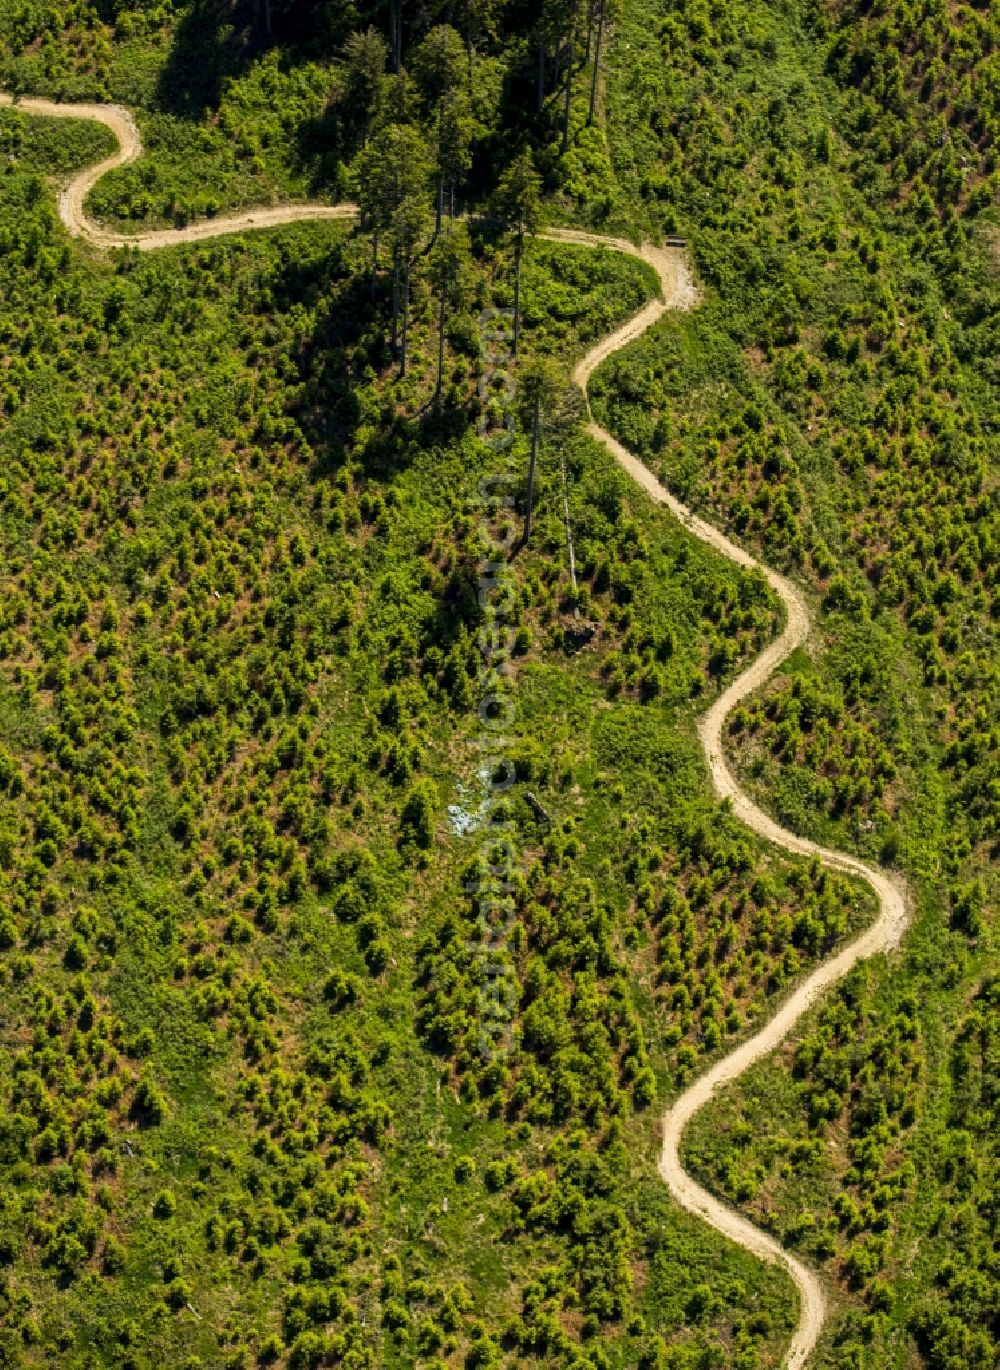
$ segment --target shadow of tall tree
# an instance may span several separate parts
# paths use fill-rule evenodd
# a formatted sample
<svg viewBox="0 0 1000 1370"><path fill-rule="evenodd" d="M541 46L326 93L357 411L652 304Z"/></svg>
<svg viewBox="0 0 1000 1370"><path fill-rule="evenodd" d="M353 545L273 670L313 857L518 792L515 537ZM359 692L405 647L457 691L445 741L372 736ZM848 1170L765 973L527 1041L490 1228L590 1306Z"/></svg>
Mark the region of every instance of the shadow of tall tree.
<svg viewBox="0 0 1000 1370"><path fill-rule="evenodd" d="M159 75L156 92L156 105L165 112L188 118L200 118L206 109L217 109L226 82L242 74L266 46L266 38L257 0L195 0L177 23L170 53Z"/></svg>
<svg viewBox="0 0 1000 1370"><path fill-rule="evenodd" d="M262 53L278 48L289 65L308 59L327 60L337 53L358 21L358 11L375 7L345 4L338 0L193 0L177 24L170 53L157 81L156 104L165 112L188 118L200 118L205 110L217 108L227 82L242 75Z"/></svg>
<svg viewBox="0 0 1000 1370"><path fill-rule="evenodd" d="M268 283L269 308L281 313L302 309L312 315L314 323L307 336L300 339L291 358L299 378L287 416L299 426L314 455L314 476L328 475L343 465L345 450L354 446L367 475L385 480L408 463L412 451L450 444L467 432L474 419L466 405L430 404L417 414L395 413L390 399L376 401L372 381L396 365L390 346L391 295L388 274L381 274L373 294L368 272L351 274L352 253L345 240L320 263L312 257L300 262L291 253Z"/></svg>
<svg viewBox="0 0 1000 1370"><path fill-rule="evenodd" d="M332 103L319 116L302 120L296 127L293 159L296 170L306 175L310 194L317 196L332 193L340 199L349 193L350 185L346 169L361 146L361 139L349 122L349 112Z"/></svg>

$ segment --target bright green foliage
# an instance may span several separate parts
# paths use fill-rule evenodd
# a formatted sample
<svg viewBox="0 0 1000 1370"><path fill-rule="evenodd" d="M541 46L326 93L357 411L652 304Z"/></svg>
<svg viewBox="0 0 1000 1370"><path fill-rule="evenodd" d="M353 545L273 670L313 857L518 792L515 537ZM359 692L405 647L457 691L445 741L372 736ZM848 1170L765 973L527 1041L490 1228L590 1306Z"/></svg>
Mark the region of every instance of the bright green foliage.
<svg viewBox="0 0 1000 1370"><path fill-rule="evenodd" d="M556 1364L580 1363L582 1308L589 1345L620 1343L632 1362L678 1335L698 1355L724 1334L773 1357L784 1327L776 1275L755 1292L774 1311L754 1332L744 1263L712 1257L705 1317L689 1331L666 1242L698 1268L704 1244L679 1228L650 1162L639 1209L626 1176L661 1088L763 1008L775 963L740 950L757 912L796 966L853 917L856 895L842 888L804 939L782 912L801 873L781 866L755 893L756 848L727 834L732 879L717 887L710 869L724 858L692 830L719 826L680 722L691 700L756 652L776 623L768 591L656 519L571 421L562 438L590 647L580 652L567 595L563 517L553 468L540 467L536 546L517 566L513 622L524 713L514 741L520 778L511 796L531 883L512 971L521 1044L506 1065L441 1049L435 995L473 1043L481 1004L461 958L473 912L461 884L475 839L457 843L444 810L457 782L479 764L464 743L476 728L479 542L468 504L490 457L473 438L480 365L471 301L455 300L443 405L427 419L436 371L437 304L421 262L414 264L411 370L394 380L384 281L371 300L368 245L342 227L307 225L269 236L95 264L66 243L44 186L19 163L4 177L1 330L11 348L3 373L2 866L3 1240L23 1292L3 1309L3 1336L46 1366L86 1353L102 1364L342 1361L405 1367L418 1356L517 1361L534 1345ZM649 292L646 270L622 257L540 245L524 266L526 340L531 349L570 354L635 310ZM510 256L472 234L468 289L478 304L509 300ZM731 920L735 961L715 983L709 940ZM676 927L684 942L660 984L659 935ZM545 834L522 796L528 784L559 821ZM476 1317L512 1333L501 1344L477 1332Z"/></svg>
<svg viewBox="0 0 1000 1370"><path fill-rule="evenodd" d="M458 35L405 15L403 78L392 78L377 8L284 3L219 10L29 3L0 12L0 85L134 103L149 154L94 189L90 212L130 224L174 223L273 198L366 196L366 232L382 216L372 288L372 244L330 225L97 264L64 239L43 177L105 153L104 131L0 114L0 515L4 524L0 627L0 1105L1 1355L14 1364L685 1367L777 1365L793 1314L780 1278L675 1214L656 1177L655 1108L768 1010L769 998L871 912L856 889L812 866L773 859L707 797L691 717L777 628L767 584L720 562L648 507L570 417L559 437L580 583L571 595L557 463L539 459L532 546L517 559L510 649L520 708L508 809L521 858L512 889L483 892L476 833L460 835L446 805L477 818L480 542L470 502L489 459L472 434L482 408L501 404L499 379L481 393L480 309L512 306L521 235L545 213L624 232L689 233L704 300L601 369L591 388L596 413L676 490L803 582L820 614L814 663L800 658L734 718L729 743L747 784L789 824L907 870L918 894L918 926L903 958L856 974L771 1061L696 1123L689 1151L702 1176L829 1272L837 1311L821 1356L833 1367L986 1366L996 1361L992 1085L998 772L996 442L995 19L988 7L632 0L606 37L595 124L586 128L594 6L457 6ZM640 307L652 282L634 262L537 242L524 256L520 321L525 352L569 358ZM427 254L437 186L466 204L493 202L503 176L503 229L470 223L468 262ZM498 975L510 1008L505 1052L483 1056L492 920L506 929ZM391 355L390 253L411 356L402 379ZM386 202L386 149L428 156ZM515 514L523 513L526 439L513 450Z"/></svg>
<svg viewBox="0 0 1000 1370"><path fill-rule="evenodd" d="M992 95L970 111L967 90L991 82L993 16L969 7L696 5L677 1L627 27L634 68L611 92L618 168L641 195L648 223L690 231L707 294L703 309L613 359L594 382L595 408L673 487L803 580L820 612L819 654L800 658L731 721L730 751L749 789L791 827L906 870L914 886L918 929L902 959L861 979L849 1008L857 1035L851 1045L829 1024L794 1044L802 1085L790 1084L779 1061L753 1077L697 1123L690 1150L703 1177L828 1267L844 1310L835 1318L819 1363L862 1367L993 1363L996 1329L957 1288L945 1307L941 1259L964 1240L960 1200L956 1227L932 1153L952 1154L949 1087L936 1072L929 1081L897 1018L902 1011L920 1042L948 1051L963 1009L996 957L997 539L994 481L997 281ZM990 1206L989 1183L970 1182L968 1204Z"/></svg>

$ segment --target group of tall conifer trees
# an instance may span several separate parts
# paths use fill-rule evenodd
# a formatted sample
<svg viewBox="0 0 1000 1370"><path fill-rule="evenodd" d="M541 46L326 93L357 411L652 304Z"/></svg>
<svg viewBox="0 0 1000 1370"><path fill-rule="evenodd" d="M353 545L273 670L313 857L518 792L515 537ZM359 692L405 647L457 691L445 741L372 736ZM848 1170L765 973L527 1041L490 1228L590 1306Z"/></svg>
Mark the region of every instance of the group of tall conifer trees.
<svg viewBox="0 0 1000 1370"><path fill-rule="evenodd" d="M536 50L535 101L540 112L547 93L559 96L562 154L568 150L574 78L581 64L591 63L589 120L595 115L600 57L614 0L543 0L531 26L517 39L504 29L512 18L507 0L473 0L436 6L445 21L417 33L418 15L408 15L405 0L390 0L384 18L388 35L373 25L353 32L343 46L340 105L356 131L360 148L354 165L364 226L372 238L372 291L385 253L391 278L392 348L404 375L408 359L410 282L416 261L427 259L439 303L439 369L437 390L440 395L446 320L464 296L468 254L467 236L455 210L475 158L477 190L482 191L484 178L493 181L492 211L513 240L515 281L515 354L520 326L520 267L525 236L535 230L541 182L522 130L497 129L503 84L510 78L513 51ZM483 148L489 139L493 164L484 170ZM504 148L498 166L496 146ZM491 55L503 50L503 62Z"/></svg>
<svg viewBox="0 0 1000 1370"><path fill-rule="evenodd" d="M388 276L391 344L401 377L407 373L410 341L411 285L417 269L431 283L437 302L437 355L435 404L442 400L448 321L468 299L472 270L468 226L458 207L475 163L477 197L511 246L513 278L513 351L516 360L521 341L521 272L526 239L538 228L542 182L527 134L538 129L499 127L502 89L512 70L512 51L519 51L522 74L525 54L536 53L533 77L536 124L548 96L558 114L560 154L568 151L575 77L590 64L588 123L595 119L601 54L616 0L542 0L530 26L511 47L506 0L477 0L440 6L440 21L418 33L416 16L408 15L405 0L389 0L385 32L373 25L353 31L343 46L340 103L356 132L357 151L353 166L364 230L371 240L371 290L374 298L380 277ZM530 534L536 454L545 413L555 405L563 383L552 364L533 361L519 369L519 409L532 441L524 537ZM488 143L492 162L487 168L482 153ZM507 149L498 160L496 147Z"/></svg>

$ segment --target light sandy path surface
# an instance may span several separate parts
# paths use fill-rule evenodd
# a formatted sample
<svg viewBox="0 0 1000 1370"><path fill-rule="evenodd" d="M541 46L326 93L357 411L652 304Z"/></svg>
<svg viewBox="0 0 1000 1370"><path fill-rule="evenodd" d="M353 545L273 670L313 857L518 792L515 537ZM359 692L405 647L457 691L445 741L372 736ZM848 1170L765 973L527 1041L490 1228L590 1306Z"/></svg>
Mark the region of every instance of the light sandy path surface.
<svg viewBox="0 0 1000 1370"><path fill-rule="evenodd" d="M800 1317L785 1359L786 1370L802 1370L817 1342L825 1317L826 1299L818 1276L770 1236L695 1182L684 1170L678 1150L686 1124L708 1102L719 1087L730 1082L780 1045L804 1013L860 960L897 946L909 921L903 890L882 872L849 855L827 849L786 830L761 810L739 787L725 757L722 736L726 718L736 705L764 684L779 664L808 637L809 619L806 604L792 583L761 563L677 500L632 453L593 420L588 428L653 500L666 506L690 532L740 566L761 570L786 610L786 628L723 693L699 722L699 735L718 796L730 800L734 814L772 844L798 854L818 857L827 865L865 880L879 896L879 916L871 927L807 977L760 1030L708 1070L677 1098L664 1117L660 1173L676 1201L757 1256L780 1264L789 1272L800 1293ZM645 260L657 270L663 296L598 344L577 365L572 378L585 391L591 372L608 356L634 340L670 309L690 309L698 299L686 259L677 252L573 231L552 230L542 236L559 241L614 248Z"/></svg>
<svg viewBox="0 0 1000 1370"><path fill-rule="evenodd" d="M196 242L251 229L262 229L305 220L354 218L358 212L355 205L290 204L282 206L257 208L236 214L202 220L182 228L159 230L132 235L112 233L88 217L83 209L86 196L97 182L111 170L134 162L142 153L141 138L131 113L121 106L94 104L65 104L34 97L19 97L15 102L10 95L0 92L0 106L14 107L25 113L50 117L69 117L96 121L108 127L119 142L118 150L106 159L88 167L72 178L58 197L58 214L70 233L103 250L126 247L149 251L177 244Z"/></svg>
<svg viewBox="0 0 1000 1370"><path fill-rule="evenodd" d="M697 1184L685 1173L678 1154L681 1136L690 1118L710 1100L718 1087L733 1080L778 1046L825 990L845 975L860 960L897 946L908 922L903 890L881 872L844 853L827 850L780 827L740 789L725 758L722 737L726 717L741 699L754 692L808 635L809 619L804 599L788 580L766 567L677 500L638 459L593 420L588 428L653 500L664 505L693 534L742 567L760 570L784 605L787 623L781 635L729 686L700 721L699 734L717 794L730 800L734 814L768 841L793 853L819 856L827 865L866 880L879 897L880 912L873 926L807 977L760 1031L714 1065L679 1096L664 1117L660 1174L678 1203L751 1252L785 1267L800 1291L801 1314L786 1357L786 1370L801 1370L817 1342L825 1316L825 1296L817 1276L770 1236ZM131 246L146 250L308 219L355 217L356 206L289 205L207 220L182 228L129 236L112 234L85 216L83 205L87 193L107 171L138 159L143 147L131 113L114 105L59 104L41 99L21 98L16 106L29 114L93 119L110 128L120 143L117 153L77 174L59 195L59 215L70 233L102 249ZM590 375L603 360L640 336L669 309L691 309L699 298L686 257L677 251L569 229L549 229L539 236L551 241L616 250L641 259L655 268L663 295L598 344L577 364L572 377L585 393ZM0 105L12 105L11 97L0 92Z"/></svg>

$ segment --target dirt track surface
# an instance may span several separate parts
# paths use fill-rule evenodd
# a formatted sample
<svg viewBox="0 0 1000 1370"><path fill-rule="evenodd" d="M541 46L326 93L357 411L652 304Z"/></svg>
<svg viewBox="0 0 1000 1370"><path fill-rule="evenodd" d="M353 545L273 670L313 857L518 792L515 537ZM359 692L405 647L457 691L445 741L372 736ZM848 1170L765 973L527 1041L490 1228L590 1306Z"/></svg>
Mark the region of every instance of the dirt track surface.
<svg viewBox="0 0 1000 1370"><path fill-rule="evenodd" d="M699 734L714 786L720 798L729 799L736 816L771 843L793 853L819 857L826 865L866 880L879 898L879 917L867 931L813 971L784 1002L762 1028L697 1079L677 1098L664 1117L660 1174L678 1203L757 1256L783 1265L800 1293L800 1317L785 1358L786 1370L802 1370L817 1342L825 1319L826 1298L816 1274L747 1219L696 1183L684 1170L678 1153L686 1123L709 1102L718 1087L731 1082L777 1047L816 1000L860 960L897 947L909 920L903 890L882 872L849 855L826 849L781 827L741 790L725 758L722 737L726 718L741 700L761 688L779 664L809 636L809 615L804 599L789 581L761 563L677 500L633 454L594 421L588 428L653 500L666 506L690 532L740 566L760 569L784 606L787 621L782 632L721 695L699 722ZM698 301L686 259L676 252L570 231L553 230L543 235L558 241L616 248L652 264L658 272L663 299L647 306L613 334L599 342L576 366L572 377L583 390L597 365L653 325L669 309L688 309Z"/></svg>
<svg viewBox="0 0 1000 1370"><path fill-rule="evenodd" d="M692 1180L682 1167L678 1148L687 1123L712 1097L717 1088L732 1081L781 1044L807 1010L860 960L897 947L908 923L903 887L851 855L829 850L782 828L741 790L725 758L722 737L726 717L740 701L760 688L782 661L808 638L809 618L805 601L791 582L762 564L677 500L638 459L593 420L588 428L654 502L662 504L694 535L742 567L760 569L784 606L787 621L782 632L726 690L700 720L699 735L717 794L730 802L737 817L769 842L792 853L819 857L826 865L865 880L879 897L879 916L869 929L818 967L786 999L764 1026L692 1083L674 1102L664 1117L660 1173L675 1201L757 1256L784 1266L800 1293L800 1317L785 1358L785 1370L802 1370L816 1344L825 1319L826 1298L818 1277L773 1238ZM41 99L22 98L16 106L30 114L98 120L113 131L120 144L117 153L77 174L59 195L59 215L69 232L101 249L129 246L147 250L309 219L355 217L356 206L303 204L253 210L238 215L208 219L187 227L129 236L111 234L86 216L82 207L87 193L107 171L134 161L142 154L141 140L131 113L116 105L59 104ZM577 365L572 377L585 393L589 377L602 361L640 336L668 311L695 307L699 297L686 257L677 251L569 229L550 229L540 235L550 241L618 250L653 265L663 295L593 347ZM0 92L0 106L15 103Z"/></svg>
<svg viewBox="0 0 1000 1370"><path fill-rule="evenodd" d="M114 234L90 219L84 211L84 202L90 190L108 172L137 160L142 152L141 138L131 113L120 105L64 104L34 97L19 97L15 103L9 95L0 92L0 106L14 107L29 114L51 117L66 117L93 120L111 129L119 144L118 150L106 159L83 170L70 180L58 196L58 209L61 220L71 234L102 250L127 247L150 251L173 245L200 241L251 229L263 229L305 220L354 218L358 212L354 205L293 204L258 208L236 214L206 219L181 228L159 230L136 234Z"/></svg>

